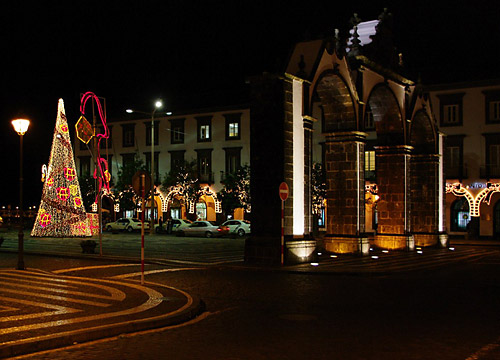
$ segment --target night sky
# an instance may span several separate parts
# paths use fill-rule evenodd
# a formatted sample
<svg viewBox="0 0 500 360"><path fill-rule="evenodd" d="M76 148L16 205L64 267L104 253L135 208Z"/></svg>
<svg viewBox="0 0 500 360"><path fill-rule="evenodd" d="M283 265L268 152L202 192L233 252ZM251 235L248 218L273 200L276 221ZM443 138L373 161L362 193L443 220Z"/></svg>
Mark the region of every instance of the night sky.
<svg viewBox="0 0 500 360"><path fill-rule="evenodd" d="M231 104L244 101L245 77L265 72L281 71L294 43L306 39L314 39L333 34L335 28L346 34L352 14L356 11L363 21L376 19L386 6L393 15L395 42L403 57L411 78L415 81L419 72L425 84L500 77L497 60L494 55L500 47L500 6L493 1L333 1L308 0L299 3L288 1L167 1L69 1L9 2L0 10L1 74L0 141L4 166L0 199L0 205L18 204L19 138L9 122L16 117L27 117L33 122L24 139L25 207L39 205L41 193L40 171L42 164L48 163L58 99L63 97L70 126L74 126L79 116L79 95L89 90L106 99L108 119L120 117L126 108L133 107L150 111L155 98L162 98L171 111L192 109L203 106Z"/></svg>

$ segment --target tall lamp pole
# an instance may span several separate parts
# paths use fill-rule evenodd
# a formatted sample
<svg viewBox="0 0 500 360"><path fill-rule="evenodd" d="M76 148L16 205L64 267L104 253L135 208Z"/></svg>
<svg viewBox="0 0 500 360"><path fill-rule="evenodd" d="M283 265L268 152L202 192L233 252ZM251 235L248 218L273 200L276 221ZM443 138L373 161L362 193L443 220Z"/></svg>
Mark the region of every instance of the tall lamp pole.
<svg viewBox="0 0 500 360"><path fill-rule="evenodd" d="M30 121L25 119L16 119L11 122L13 126L15 131L20 135L20 171L19 182L20 190L19 194L20 202L19 206L20 212L20 220L18 236L18 259L17 270L25 270L24 259L24 228L23 197L23 137L29 127Z"/></svg>
<svg viewBox="0 0 500 360"><path fill-rule="evenodd" d="M150 234L154 234L154 212L153 210L155 205L154 190L155 181L154 160L154 118L157 110L161 108L163 104L161 100L156 100L154 108L151 114L151 162L150 160L151 167L150 171L151 175L151 192L150 215ZM135 113L133 112L139 113L148 114L144 112L131 109L127 109L126 112L129 113Z"/></svg>

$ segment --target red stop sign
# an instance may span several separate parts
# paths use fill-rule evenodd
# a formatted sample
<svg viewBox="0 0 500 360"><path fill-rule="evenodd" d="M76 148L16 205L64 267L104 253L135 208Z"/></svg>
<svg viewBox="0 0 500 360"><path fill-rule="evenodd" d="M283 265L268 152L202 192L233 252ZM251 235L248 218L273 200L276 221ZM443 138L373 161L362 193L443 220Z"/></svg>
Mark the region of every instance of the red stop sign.
<svg viewBox="0 0 500 360"><path fill-rule="evenodd" d="M289 190L288 185L284 182L282 182L279 187L279 195L282 201L284 201L288 198Z"/></svg>

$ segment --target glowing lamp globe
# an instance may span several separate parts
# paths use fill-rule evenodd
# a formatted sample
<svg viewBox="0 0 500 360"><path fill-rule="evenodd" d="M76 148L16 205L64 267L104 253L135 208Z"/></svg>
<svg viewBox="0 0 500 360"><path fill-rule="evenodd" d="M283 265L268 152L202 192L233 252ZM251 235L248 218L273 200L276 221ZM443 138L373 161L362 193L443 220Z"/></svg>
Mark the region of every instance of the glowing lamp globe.
<svg viewBox="0 0 500 360"><path fill-rule="evenodd" d="M28 129L30 122L29 120L25 119L16 119L11 122L16 132L20 135L24 135Z"/></svg>

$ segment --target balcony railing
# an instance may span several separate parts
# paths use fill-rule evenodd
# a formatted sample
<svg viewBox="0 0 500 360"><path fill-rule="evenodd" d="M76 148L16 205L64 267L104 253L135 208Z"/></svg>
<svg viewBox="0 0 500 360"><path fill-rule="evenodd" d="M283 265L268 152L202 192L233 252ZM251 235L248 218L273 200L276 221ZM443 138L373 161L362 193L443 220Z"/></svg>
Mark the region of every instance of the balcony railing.
<svg viewBox="0 0 500 360"><path fill-rule="evenodd" d="M499 164L494 164L490 165L480 166L480 177L483 179L488 179L486 180L493 179L500 179L500 166L497 165Z"/></svg>

